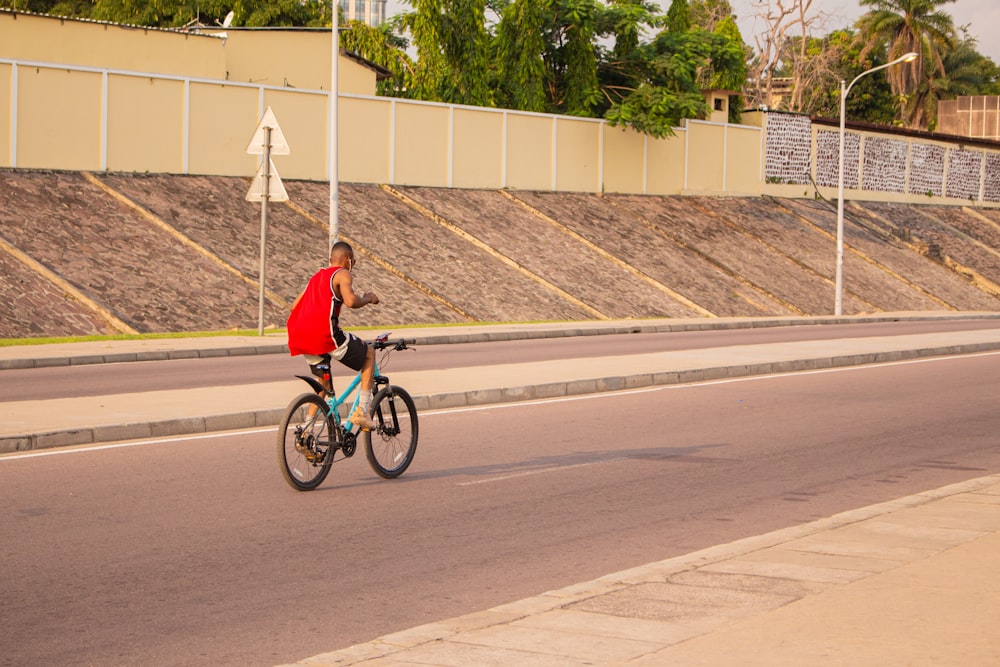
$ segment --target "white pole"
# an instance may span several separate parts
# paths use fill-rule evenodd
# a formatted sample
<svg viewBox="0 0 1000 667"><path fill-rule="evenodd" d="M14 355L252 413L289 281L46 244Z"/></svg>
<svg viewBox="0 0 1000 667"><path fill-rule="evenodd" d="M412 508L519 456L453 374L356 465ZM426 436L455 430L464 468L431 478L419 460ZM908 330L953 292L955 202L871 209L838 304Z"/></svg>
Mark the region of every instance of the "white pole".
<svg viewBox="0 0 1000 667"><path fill-rule="evenodd" d="M258 327L259 336L264 336L264 317L266 272L265 267L269 193L270 185L270 173L271 127L264 126L264 144L262 182L261 229L260 252L259 314Z"/></svg>
<svg viewBox="0 0 1000 667"><path fill-rule="evenodd" d="M847 91L845 87L845 81L841 80L840 92L839 156L838 198L836 240L835 289L835 316L842 316L843 260L844 212L844 166L845 158L844 154L845 144L845 103Z"/></svg>
<svg viewBox="0 0 1000 667"><path fill-rule="evenodd" d="M851 83L845 87L845 81L841 80L839 143L839 165L836 254L835 297L835 307L834 314L838 316L842 315L843 270L844 238L844 165L846 98L854 84L863 77L876 71L904 62L911 62L917 58L918 54L914 52L910 52L890 62L863 72L853 79Z"/></svg>
<svg viewBox="0 0 1000 667"><path fill-rule="evenodd" d="M338 188L339 184L338 159L338 69L339 44L338 25L339 20L337 0L331 0L332 14L331 43L331 70L328 129L329 137L329 146L328 167L330 184L329 205L329 244L324 259L328 259L330 247L337 241L339 236L338 203Z"/></svg>

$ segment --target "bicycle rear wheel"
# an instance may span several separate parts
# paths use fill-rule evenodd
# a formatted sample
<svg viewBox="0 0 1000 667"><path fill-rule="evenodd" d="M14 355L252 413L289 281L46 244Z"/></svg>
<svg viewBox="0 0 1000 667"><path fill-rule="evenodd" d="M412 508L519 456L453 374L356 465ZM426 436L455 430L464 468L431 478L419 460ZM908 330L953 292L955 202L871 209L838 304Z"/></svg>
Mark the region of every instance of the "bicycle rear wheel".
<svg viewBox="0 0 1000 667"><path fill-rule="evenodd" d="M336 450L336 436L332 422L328 417L329 408L326 402L315 394L302 394L290 403L282 420L277 435L277 451L280 471L288 484L300 492L314 489L322 483L329 472Z"/></svg>
<svg viewBox="0 0 1000 667"><path fill-rule="evenodd" d="M372 431L362 431L360 437L365 446L368 461L376 473L384 478L395 478L405 471L414 458L418 439L418 420L415 405L410 395L399 386L389 386L381 389L373 398L371 412L375 427Z"/></svg>

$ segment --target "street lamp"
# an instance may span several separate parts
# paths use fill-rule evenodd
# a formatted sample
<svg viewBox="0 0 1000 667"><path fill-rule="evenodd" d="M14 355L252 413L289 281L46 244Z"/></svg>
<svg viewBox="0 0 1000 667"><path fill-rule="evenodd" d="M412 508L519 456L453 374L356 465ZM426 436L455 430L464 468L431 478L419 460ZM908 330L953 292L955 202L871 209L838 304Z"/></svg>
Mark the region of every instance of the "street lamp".
<svg viewBox="0 0 1000 667"><path fill-rule="evenodd" d="M914 52L910 52L888 63L873 68L863 72L853 79L850 84L845 87L845 81L841 79L839 145L839 168L836 253L835 304L835 316L842 316L844 219L844 163L845 141L845 109L847 95L855 83L863 77L874 72L900 63L911 62L917 58L918 54Z"/></svg>
<svg viewBox="0 0 1000 667"><path fill-rule="evenodd" d="M339 52L339 18L338 11L340 3L336 0L331 0L332 14L331 39L331 73L328 118L329 135L328 140L328 173L330 182L329 197L329 219L328 244L324 257L328 258L331 246L338 241L339 234L339 192L338 136L339 122L338 114L339 92L338 72Z"/></svg>

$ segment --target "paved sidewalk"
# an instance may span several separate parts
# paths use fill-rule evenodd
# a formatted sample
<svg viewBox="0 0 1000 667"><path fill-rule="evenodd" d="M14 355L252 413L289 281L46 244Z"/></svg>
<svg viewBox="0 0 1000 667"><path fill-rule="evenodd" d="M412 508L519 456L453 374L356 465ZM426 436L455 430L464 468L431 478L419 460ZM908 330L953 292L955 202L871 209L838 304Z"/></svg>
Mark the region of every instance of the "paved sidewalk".
<svg viewBox="0 0 1000 667"><path fill-rule="evenodd" d="M466 369L391 373L392 382L409 390L419 410L497 403L698 381L883 362L947 354L961 354L1000 349L1000 319L997 329L721 347L574 360L498 364ZM227 387L142 392L61 399L4 402L0 430L0 453L85 444L277 425L288 402L306 388L299 379L290 378L286 381ZM0 369L162 359L285 353L285 336L264 336L111 341L35 346L0 347ZM723 328L783 326L833 322L874 322L907 318L902 314L873 317L658 320L404 329L393 335L417 340L418 345L633 332L684 331ZM909 316L913 319L972 317L997 318L997 314L921 315Z"/></svg>
<svg viewBox="0 0 1000 667"><path fill-rule="evenodd" d="M910 665L986 666L1000 663L1000 475L992 475L628 570L477 613L425 625L294 663L299 667L436 665L441 666L567 666L590 665L749 667L832 665L884 667Z"/></svg>

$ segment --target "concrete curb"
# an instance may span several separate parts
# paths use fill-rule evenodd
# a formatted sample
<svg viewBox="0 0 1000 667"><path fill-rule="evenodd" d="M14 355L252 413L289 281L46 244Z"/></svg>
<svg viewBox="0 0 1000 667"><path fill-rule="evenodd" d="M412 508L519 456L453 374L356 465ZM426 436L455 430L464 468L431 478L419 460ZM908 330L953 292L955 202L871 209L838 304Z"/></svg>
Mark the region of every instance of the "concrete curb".
<svg viewBox="0 0 1000 667"><path fill-rule="evenodd" d="M767 318L727 318L682 320L627 320L519 325L497 325L500 329L483 326L481 330L473 330L456 333L442 327L442 333L427 333L434 329L421 329L417 342L421 345L491 342L598 335L687 332L839 324L868 324L884 322L954 319L1000 319L1000 313L901 313L864 316L835 317ZM37 355L30 358L0 358L0 370L20 370L36 368L114 363L275 354L288 354L286 342L261 344L212 346L213 338L196 339L205 345L196 348L147 350L101 354L89 353L45 356ZM395 337L409 339L408 328L393 331Z"/></svg>
<svg viewBox="0 0 1000 667"><path fill-rule="evenodd" d="M893 362L928 357L978 353L1000 349L1000 341L992 342L929 347L920 349L846 355L675 371L667 371L508 387L487 388L461 392L413 396L417 409L421 411L526 401L668 385L673 385L716 380ZM175 436L229 430L277 426L285 411L281 408L203 416L195 416L152 422L112 425L0 437L0 453L31 451L59 447L125 440Z"/></svg>
<svg viewBox="0 0 1000 667"><path fill-rule="evenodd" d="M288 349L285 343L257 346L180 350L155 350L136 352L124 352L104 354L89 354L73 356L60 356L19 359L0 359L0 370L20 370L38 368L86 365L109 363L137 362L237 356L247 356L282 353L287 355Z"/></svg>

